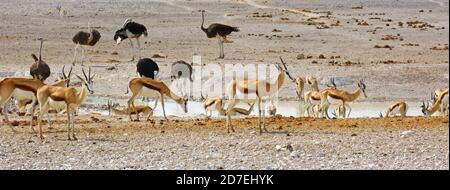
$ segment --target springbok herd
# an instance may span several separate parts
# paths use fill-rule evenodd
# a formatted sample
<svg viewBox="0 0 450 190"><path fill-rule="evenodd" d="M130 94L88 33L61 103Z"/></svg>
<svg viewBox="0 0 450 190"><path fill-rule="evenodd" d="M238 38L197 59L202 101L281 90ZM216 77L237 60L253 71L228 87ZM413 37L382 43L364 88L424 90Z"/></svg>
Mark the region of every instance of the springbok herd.
<svg viewBox="0 0 450 190"><path fill-rule="evenodd" d="M258 124L260 133L267 131L264 120L266 110L264 106L269 99L267 110L270 115L276 114L276 108L273 102L274 96L284 84L286 76L295 84L298 100L303 104L308 117L321 117L331 118L328 113L330 106L336 107L333 113L335 118L344 118L349 117L351 110L350 103L355 101L362 95L367 97L365 80L359 80L356 89L352 92L338 88L332 78L327 88L319 90L317 79L313 76L302 77L298 76L293 77L289 72L286 64L280 56L280 62L275 64L279 72L274 83L264 80L236 79L229 81L227 86L228 104L226 108L223 97L213 97L203 98L203 107L208 118L216 110L219 114L226 117L226 124L228 132L235 131L231 122L231 116L238 114L249 115L252 111L255 104L258 110ZM93 84L96 75L91 73L91 69L82 68L82 76L74 74L81 83L81 88L77 89L70 86L70 82L72 74L72 67L67 74L64 67L59 78L54 82L49 84L43 83L50 75L50 68L42 59L41 54L43 39L39 39L41 43L39 57L32 55L35 62L30 69L31 78L15 77L3 78L0 82L0 108L4 117L4 121L15 131L8 119L8 108L7 103L13 98L19 111L27 107L30 118L30 128L35 132L32 123L36 106L38 106L37 124L39 128L39 137L43 140L41 121L44 114L52 112L67 114L68 140L77 140L74 132L74 118L76 109L84 102L88 94L94 94ZM112 103L108 101L108 106L110 113L118 115L128 115L129 119L133 121L132 115L136 115L138 120L141 113L148 119L153 115L153 108L141 105L135 105L135 99L139 97L152 97L157 94L161 100L162 110L167 121L164 103L164 98L167 97L175 101L186 114L188 99L175 95L164 82L148 76L140 72L138 67L138 71L141 76L130 80L127 87L131 93L127 107L123 109L116 108ZM431 100L422 103L422 111L425 116L438 115L449 115L448 99L449 95L449 89L438 88L432 93ZM220 48L219 59L224 58L223 43L233 43L226 37L233 32L238 32L239 28L216 23L211 24L208 28L204 28L204 11L202 11L202 23L201 28L209 38L218 38ZM142 25L127 19L120 29L116 31L114 38L117 44L128 38L133 46L131 39L136 39L138 45L137 54L139 55L140 44L138 39L142 35L147 36L147 29ZM101 36L99 31L93 30L87 32L79 31L72 40L76 45L73 65L76 60L76 51L78 47L93 46L98 42ZM380 117L398 116L405 117L409 106L403 101L397 101L388 107L384 115L380 113ZM249 109L234 107L240 102L245 102L249 105ZM155 72L160 71L151 69L144 72L151 72L150 76L154 76ZM304 92L305 82L309 85L309 90ZM49 117L47 125L51 126ZM252 99L248 97L257 97Z"/></svg>

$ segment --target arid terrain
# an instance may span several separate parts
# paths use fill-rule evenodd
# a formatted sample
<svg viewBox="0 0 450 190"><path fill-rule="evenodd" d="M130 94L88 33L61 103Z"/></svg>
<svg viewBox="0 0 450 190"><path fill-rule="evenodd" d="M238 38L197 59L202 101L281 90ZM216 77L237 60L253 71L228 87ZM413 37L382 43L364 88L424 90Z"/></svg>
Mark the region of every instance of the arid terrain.
<svg viewBox="0 0 450 190"><path fill-rule="evenodd" d="M44 127L46 139L42 142L36 135L32 134L26 122L21 122L21 126L14 135L9 127L2 127L0 139L0 168L5 169L444 169L448 170L449 158L448 135L449 135L448 118L444 117L425 118L419 117L376 119L357 119L333 120L302 118L273 118L267 119L269 133L258 134L256 118L244 118L234 121L236 133L227 134L224 120L216 119L211 120L171 118L169 122L127 122L126 118L91 116L77 117L76 126L77 141L67 141L67 129L61 116L57 123L62 126L51 129Z"/></svg>
<svg viewBox="0 0 450 190"><path fill-rule="evenodd" d="M106 97L125 100L131 95L124 95L129 78L136 77L136 61L131 61L134 52L126 40L118 46L113 39L114 33L128 17L148 28L148 37L141 37L141 56L154 59L161 69L158 78L170 84L170 65L177 60L191 62L194 55L201 55L203 64L273 64L283 57L291 73L297 76L315 75L323 89L331 76L342 79L338 86L347 90L355 90L358 79L365 79L368 98L360 98L358 102L387 102L402 100L417 103L428 99L435 88L449 88L449 2L444 0L354 1L298 0L294 1L280 0L150 0L146 1L130 0L119 1L101 0L78 1L74 0L40 0L3 0L0 4L0 79L10 76L29 76L29 68L33 61L31 53L38 54L40 36L45 39L42 56L51 68L54 75L48 81L54 81L63 65L70 66L73 58L73 35L80 30L87 30L88 25L100 31L102 36L95 47L86 47L84 66L90 66L96 74L93 97ZM80 140L73 142L67 141L65 119L60 115L53 129L44 128L46 139L43 143L29 129L23 117L11 116L12 120L20 121L15 135L4 122L0 122L0 169L445 169L449 170L449 129L447 117L418 117L375 119L364 118L337 120L280 117L267 119L270 132L259 136L255 117L234 119L237 131L231 134L226 133L224 117L205 120L201 117L172 117L170 122L160 122L160 114L155 117L155 126L150 122L128 122L127 118L83 115L76 118L76 131ZM216 39L208 39L201 29L201 10L206 10L205 26L215 22L239 27L240 31L229 36L234 42L225 44L225 59L218 59L219 48ZM296 100L294 83L287 79L280 93L281 100ZM55 9L59 5L68 13L63 17ZM81 74L81 64L77 62L73 73ZM72 83L78 82L74 76Z"/></svg>

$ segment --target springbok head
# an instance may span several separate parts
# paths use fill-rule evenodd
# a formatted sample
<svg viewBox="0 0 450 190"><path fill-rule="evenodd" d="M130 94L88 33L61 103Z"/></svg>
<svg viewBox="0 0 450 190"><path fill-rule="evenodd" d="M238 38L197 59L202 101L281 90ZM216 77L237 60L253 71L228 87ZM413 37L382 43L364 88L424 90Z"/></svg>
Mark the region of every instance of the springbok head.
<svg viewBox="0 0 450 190"><path fill-rule="evenodd" d="M429 103L428 100L426 106L424 101L422 101L421 109L422 113L426 116L427 115L427 111L429 107Z"/></svg>
<svg viewBox="0 0 450 190"><path fill-rule="evenodd" d="M87 76L84 70L84 68L82 68L82 72L84 76L84 78L83 78L78 75L76 75L79 80L81 80L91 95L92 94L94 93L93 86L93 80L95 76L95 73L92 77L91 74L91 69L89 66L88 74Z"/></svg>

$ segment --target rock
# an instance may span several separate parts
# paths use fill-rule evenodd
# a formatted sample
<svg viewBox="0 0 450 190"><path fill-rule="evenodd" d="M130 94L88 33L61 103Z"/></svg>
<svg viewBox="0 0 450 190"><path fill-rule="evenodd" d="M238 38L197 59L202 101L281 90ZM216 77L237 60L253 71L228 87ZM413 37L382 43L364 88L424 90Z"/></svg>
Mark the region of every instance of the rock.
<svg viewBox="0 0 450 190"><path fill-rule="evenodd" d="M276 145L275 149L278 151L282 150L284 148L280 145Z"/></svg>
<svg viewBox="0 0 450 190"><path fill-rule="evenodd" d="M368 170L373 170L377 168L377 165L375 164L369 164L368 166Z"/></svg>
<svg viewBox="0 0 450 190"><path fill-rule="evenodd" d="M19 126L20 123L17 121L13 121L12 120L11 125L15 127L18 126Z"/></svg>
<svg viewBox="0 0 450 190"><path fill-rule="evenodd" d="M165 55L159 54L155 54L151 57L154 58L167 58L167 56Z"/></svg>
<svg viewBox="0 0 450 190"><path fill-rule="evenodd" d="M100 120L97 118L93 116L91 116L91 121L95 122L99 122Z"/></svg>
<svg viewBox="0 0 450 190"><path fill-rule="evenodd" d="M416 133L415 132L414 130L407 130L409 131L405 131L401 133L401 137L405 138L408 137L412 136Z"/></svg>
<svg viewBox="0 0 450 190"><path fill-rule="evenodd" d="M292 158L300 158L300 153L297 151L292 151L289 156Z"/></svg>
<svg viewBox="0 0 450 190"><path fill-rule="evenodd" d="M288 144L284 147L291 152L294 150L292 146L290 145L292 144Z"/></svg>
<svg viewBox="0 0 450 190"><path fill-rule="evenodd" d="M282 32L282 30L277 29L273 29L272 32Z"/></svg>
<svg viewBox="0 0 450 190"><path fill-rule="evenodd" d="M114 66L110 66L112 67L107 67L106 70L114 70L118 69Z"/></svg>
<svg viewBox="0 0 450 190"><path fill-rule="evenodd" d="M303 54L298 54L297 57L298 60L305 59L305 55Z"/></svg>
<svg viewBox="0 0 450 190"><path fill-rule="evenodd" d="M282 151L286 150L289 150L291 153L293 151L293 147L289 144L283 146L279 145L276 145L275 149L278 151L284 150Z"/></svg>

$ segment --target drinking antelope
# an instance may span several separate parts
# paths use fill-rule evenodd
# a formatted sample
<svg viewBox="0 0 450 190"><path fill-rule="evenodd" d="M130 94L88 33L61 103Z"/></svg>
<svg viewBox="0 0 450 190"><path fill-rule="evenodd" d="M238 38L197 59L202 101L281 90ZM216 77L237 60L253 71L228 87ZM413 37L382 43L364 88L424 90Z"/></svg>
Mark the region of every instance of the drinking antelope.
<svg viewBox="0 0 450 190"><path fill-rule="evenodd" d="M394 116L400 114L401 117L405 117L408 109L408 105L403 101L399 101L395 102L389 106L385 114L385 117ZM381 117L384 115L380 114Z"/></svg>
<svg viewBox="0 0 450 190"><path fill-rule="evenodd" d="M220 116L224 116L226 115L226 111L224 108L223 99L219 97L214 97L212 98L206 98L203 102L203 107L205 110L206 116L209 117L213 116L212 115L212 111L218 111L218 113ZM250 114L253 110L254 105L255 103L252 104L248 103L249 107L249 109L234 107L231 113L233 117L234 116L238 114L245 115L250 115ZM207 114L209 110L210 114L209 116Z"/></svg>
<svg viewBox="0 0 450 190"><path fill-rule="evenodd" d="M425 104L423 101L421 106L422 110L422 113L426 116L431 116L437 112L442 112L440 113L445 114L446 110L445 112L446 108L448 111L448 104L446 107L442 104L446 96L448 99L449 94L449 90L447 88L446 90L439 94L439 96L433 100L431 106L430 106L428 101L426 105Z"/></svg>
<svg viewBox="0 0 450 190"><path fill-rule="evenodd" d="M149 119L153 114L153 110L151 107L142 105L138 105L135 107L135 111L133 111L127 107L122 109L117 109L114 104L111 103L113 102L108 100L108 109L111 115L111 113L114 115L125 115L127 116L131 114L132 115L136 115L138 122L139 120L139 115L142 113L144 117L146 117L148 121Z"/></svg>
<svg viewBox="0 0 450 190"><path fill-rule="evenodd" d="M166 116L164 102L164 95L174 100L182 109L187 114L187 99L184 99L172 93L168 86L163 82L158 80L154 80L150 78L143 77L141 78L134 78L129 81L129 88L132 93L132 95L128 101L128 109L136 111L136 107L135 106L134 101L138 96L149 97L159 93L163 110L164 118L168 120ZM130 111L129 116L130 121L132 121L131 113Z"/></svg>
<svg viewBox="0 0 450 190"><path fill-rule="evenodd" d="M211 117L213 111L218 111L219 115L226 115L226 112L224 108L224 104L222 98L220 97L214 97L210 98L205 98L203 102L202 103L202 107L204 108L206 117L207 117ZM209 112L209 116L208 116L208 112Z"/></svg>

